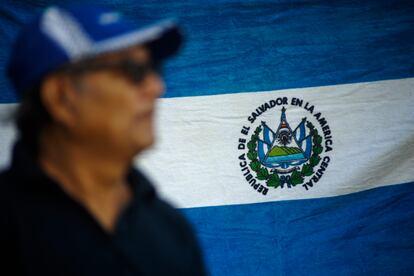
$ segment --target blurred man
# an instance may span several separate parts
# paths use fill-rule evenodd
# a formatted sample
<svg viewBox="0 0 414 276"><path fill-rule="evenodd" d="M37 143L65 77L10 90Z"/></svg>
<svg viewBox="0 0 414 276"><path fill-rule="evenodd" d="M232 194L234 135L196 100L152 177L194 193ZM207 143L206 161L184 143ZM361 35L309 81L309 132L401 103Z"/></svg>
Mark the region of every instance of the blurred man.
<svg viewBox="0 0 414 276"><path fill-rule="evenodd" d="M132 27L118 13L97 7L50 7L20 33L13 49L7 72L17 93L23 98L16 119L19 136L13 152L12 164L0 177L0 224L1 275L204 275L204 269L197 243L188 224L178 212L158 198L152 186L140 172L132 168L133 157L154 143L153 117L155 101L164 91L164 85L158 70L160 63L179 49L181 36L176 26L169 21L138 29Z"/></svg>

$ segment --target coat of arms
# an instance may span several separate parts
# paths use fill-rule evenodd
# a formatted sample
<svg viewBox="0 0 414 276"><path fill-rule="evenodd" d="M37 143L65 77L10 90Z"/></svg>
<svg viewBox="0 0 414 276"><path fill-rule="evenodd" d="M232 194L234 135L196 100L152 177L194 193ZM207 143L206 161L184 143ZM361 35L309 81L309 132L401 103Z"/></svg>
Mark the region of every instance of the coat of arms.
<svg viewBox="0 0 414 276"><path fill-rule="evenodd" d="M304 117L296 127L292 129L287 119L285 106L281 111L280 122L275 131L263 121L256 129L251 139L247 144L248 150L247 157L251 160L250 167L256 174L258 180L265 180L268 187L283 187L285 183L289 187L303 183L304 177L312 175L314 172L313 168L319 163L321 159L319 155L323 152L322 142L322 138L311 122Z"/></svg>

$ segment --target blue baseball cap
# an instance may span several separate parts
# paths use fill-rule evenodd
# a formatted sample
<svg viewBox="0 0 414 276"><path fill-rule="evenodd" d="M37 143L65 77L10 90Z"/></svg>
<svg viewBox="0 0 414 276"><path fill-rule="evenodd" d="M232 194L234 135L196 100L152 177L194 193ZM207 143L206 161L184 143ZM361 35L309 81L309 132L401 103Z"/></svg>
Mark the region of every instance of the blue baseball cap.
<svg viewBox="0 0 414 276"><path fill-rule="evenodd" d="M25 26L18 36L14 44L7 69L7 73L16 91L20 96L41 82L43 77L64 64L96 56L100 54L116 51L136 45L146 45L150 48L153 59L161 60L175 54L181 45L182 36L178 27L173 20L164 20L152 25L138 27L130 23L118 12L103 7L87 5L80 6L52 6L47 8L29 24Z"/></svg>

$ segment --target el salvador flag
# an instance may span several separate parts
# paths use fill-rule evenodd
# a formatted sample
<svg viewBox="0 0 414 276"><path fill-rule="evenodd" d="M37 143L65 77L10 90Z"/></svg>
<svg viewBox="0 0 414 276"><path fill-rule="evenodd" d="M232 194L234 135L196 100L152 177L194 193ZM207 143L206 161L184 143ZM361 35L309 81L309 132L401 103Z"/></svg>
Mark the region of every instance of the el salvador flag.
<svg viewBox="0 0 414 276"><path fill-rule="evenodd" d="M157 127L158 143L136 161L153 180L161 195L181 209L193 224L201 243L209 271L213 275L413 275L414 268L414 2L409 0L327 1L238 0L153 2L149 0L132 1L101 1L120 10L132 20L148 22L167 17L178 18L186 33L186 44L181 54L168 63L165 70L168 93L158 102ZM263 120L275 132L279 126L282 106L286 108L286 120L294 130L306 116L305 131L312 131L312 153L303 165L282 170L268 168L257 160L257 143L255 131ZM0 8L0 66L2 74L11 43L20 25L46 4L28 1L4 1ZM9 125L2 125L0 131L0 161L2 166L8 163L14 131ZM2 75L0 81L0 116L6 114L15 107L16 100ZM266 149L266 153L288 158L302 150L300 146L281 146ZM281 104L270 106L279 100Z"/></svg>

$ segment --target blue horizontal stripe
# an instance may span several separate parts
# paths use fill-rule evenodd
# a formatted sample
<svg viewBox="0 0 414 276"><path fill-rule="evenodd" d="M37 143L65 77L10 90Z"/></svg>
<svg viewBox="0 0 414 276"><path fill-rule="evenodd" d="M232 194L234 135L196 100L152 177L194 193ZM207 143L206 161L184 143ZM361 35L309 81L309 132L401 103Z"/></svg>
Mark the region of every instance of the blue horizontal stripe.
<svg viewBox="0 0 414 276"><path fill-rule="evenodd" d="M204 249L206 260L213 275L411 275L414 269L414 183L379 188L348 195L328 198L226 206L182 209L194 224Z"/></svg>
<svg viewBox="0 0 414 276"><path fill-rule="evenodd" d="M168 63L165 70L168 91L165 97L208 95L226 93L270 90L299 87L306 87L410 77L414 77L414 2L410 0L389 1L385 0L353 1L246 1L224 0L215 1L189 0L180 0L172 2L146 0L140 1L113 1L105 0L107 4L121 10L133 21L147 23L166 17L178 17L185 30L188 39L180 55ZM20 25L28 19L32 13L53 2L63 3L72 1L8 1L3 2L0 8L0 102L15 102L16 98L2 75L12 41Z"/></svg>

